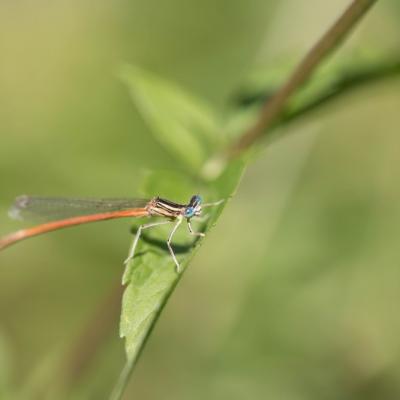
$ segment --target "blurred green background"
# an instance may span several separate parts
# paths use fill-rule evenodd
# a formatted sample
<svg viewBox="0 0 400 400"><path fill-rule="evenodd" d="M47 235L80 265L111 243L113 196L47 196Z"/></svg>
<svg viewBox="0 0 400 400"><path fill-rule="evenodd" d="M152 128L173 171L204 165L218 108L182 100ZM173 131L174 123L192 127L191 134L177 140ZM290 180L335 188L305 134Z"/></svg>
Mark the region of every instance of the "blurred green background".
<svg viewBox="0 0 400 400"><path fill-rule="evenodd" d="M308 399L400 399L400 255L399 248L400 230L399 133L400 81L394 79L357 90L331 105L281 129L286 138L275 142L251 164L236 195L200 250L168 304L140 360L124 398L167 399L223 399L266 398L287 400ZM116 76L121 63L137 64L173 81L208 101L217 112L223 114L253 70L268 70L284 59L297 60L337 17L349 1L182 1L100 1L1 1L0 6L0 234L23 226L7 218L7 209L18 194L89 196L136 196L146 170L175 168L174 158L154 139L130 100L127 88ZM119 281L130 240L129 221L116 221L59 232L27 241L0 254L0 396L11 399L16 392L21 398L55 398L42 393L56 377L60 361L111 290ZM373 8L333 60L360 54L381 53L395 56L400 50L400 7L397 1L381 1ZM67 398L106 399L124 362L123 342L118 339L118 314L107 339L90 367L73 384Z"/></svg>

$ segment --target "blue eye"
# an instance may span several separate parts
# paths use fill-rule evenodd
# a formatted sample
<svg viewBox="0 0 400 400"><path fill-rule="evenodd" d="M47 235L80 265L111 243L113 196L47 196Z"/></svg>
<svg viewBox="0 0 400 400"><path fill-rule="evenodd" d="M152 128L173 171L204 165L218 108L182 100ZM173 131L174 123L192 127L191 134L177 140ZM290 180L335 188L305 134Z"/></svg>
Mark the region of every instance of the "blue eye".
<svg viewBox="0 0 400 400"><path fill-rule="evenodd" d="M188 217L189 218L193 216L194 214L194 208L192 207L187 207L185 210L185 217Z"/></svg>
<svg viewBox="0 0 400 400"><path fill-rule="evenodd" d="M201 210L201 204L202 200L200 196L199 195L196 195L192 196L188 204L185 209L184 216L187 218L191 218L191 217L199 215Z"/></svg>
<svg viewBox="0 0 400 400"><path fill-rule="evenodd" d="M198 195L194 195L190 200L189 205L193 207L195 207L201 204L202 200L202 198Z"/></svg>
<svg viewBox="0 0 400 400"><path fill-rule="evenodd" d="M198 205L202 203L202 198L198 195L196 195L196 205Z"/></svg>

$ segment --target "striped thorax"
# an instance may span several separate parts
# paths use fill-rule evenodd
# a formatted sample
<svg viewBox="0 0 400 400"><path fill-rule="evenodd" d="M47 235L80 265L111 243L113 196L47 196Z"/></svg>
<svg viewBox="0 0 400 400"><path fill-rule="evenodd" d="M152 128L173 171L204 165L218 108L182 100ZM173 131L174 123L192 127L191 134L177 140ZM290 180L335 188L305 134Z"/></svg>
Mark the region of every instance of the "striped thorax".
<svg viewBox="0 0 400 400"><path fill-rule="evenodd" d="M147 210L150 215L159 216L174 219L180 216L184 217L189 219L195 216L201 216L201 202L202 200L200 196L194 194L187 205L175 203L168 200L156 197L151 200L146 207Z"/></svg>

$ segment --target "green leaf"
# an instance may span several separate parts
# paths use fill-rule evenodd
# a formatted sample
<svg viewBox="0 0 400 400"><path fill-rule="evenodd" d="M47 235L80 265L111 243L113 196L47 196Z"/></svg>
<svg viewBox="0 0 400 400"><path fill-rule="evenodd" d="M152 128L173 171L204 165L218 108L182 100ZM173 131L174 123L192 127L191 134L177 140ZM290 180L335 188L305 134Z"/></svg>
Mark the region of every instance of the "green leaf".
<svg viewBox="0 0 400 400"><path fill-rule="evenodd" d="M112 400L120 399L131 373L156 320L183 273L177 273L174 263L165 244L166 239L171 227L164 229L155 229L145 233L139 243L135 257L127 266L124 276L124 282L126 286L123 298L120 331L120 335L125 338L125 348L127 356L127 362L124 368L111 396ZM216 222L219 216L238 184L244 168L244 161L236 160L227 166L222 174L202 191L205 203L221 199L227 200L218 206L204 209L203 214L207 216L206 220L195 226L196 230L207 233ZM173 246L183 271L187 268L188 264L203 241L203 238L195 238L188 234L184 221L173 242ZM164 172L147 176L147 182L143 185L152 191L156 189L158 185L163 186L166 177ZM177 179L174 187L169 188L171 192L182 193L186 190L186 185L180 187ZM173 198L171 200L184 201L186 199Z"/></svg>
<svg viewBox="0 0 400 400"><path fill-rule="evenodd" d="M135 104L156 139L187 168L196 173L222 140L220 125L216 117L212 112L203 102L176 85L136 66L125 66L121 71L120 76L128 86L130 93Z"/></svg>
<svg viewBox="0 0 400 400"><path fill-rule="evenodd" d="M281 122L285 122L301 115L308 113L333 100L336 100L351 91L361 87L378 81L396 76L400 76L400 58L369 56L371 57L353 60L343 60L327 67L323 69L301 90L295 95L289 103Z"/></svg>
<svg viewBox="0 0 400 400"><path fill-rule="evenodd" d="M344 96L351 91L370 84L389 78L400 76L400 57L373 51L365 51L360 54L353 54L347 57L343 56L325 65L314 74L304 87L294 94L288 103L284 112L275 124L282 125L299 117L307 115L325 105ZM277 73L277 68L265 68L264 72L258 71L251 76L248 82L236 99L239 107L234 110L230 119L227 130L233 136L237 136L253 124L259 114L260 105L269 99L287 78L289 62L283 62Z"/></svg>
<svg viewBox="0 0 400 400"><path fill-rule="evenodd" d="M164 198L175 198L178 200L185 202L193 195L193 179L190 177L180 172L173 170L163 170L159 171L148 171L144 178L140 187L139 188L139 192L145 197L153 196L156 194Z"/></svg>

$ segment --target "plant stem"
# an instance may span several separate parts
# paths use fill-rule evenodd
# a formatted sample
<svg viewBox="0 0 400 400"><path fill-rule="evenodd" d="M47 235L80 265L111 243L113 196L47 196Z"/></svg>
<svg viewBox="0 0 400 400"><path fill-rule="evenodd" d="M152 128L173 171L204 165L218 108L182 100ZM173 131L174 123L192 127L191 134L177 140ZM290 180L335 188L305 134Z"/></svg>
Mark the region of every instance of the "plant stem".
<svg viewBox="0 0 400 400"><path fill-rule="evenodd" d="M229 157L236 156L242 153L246 150L265 134L279 116L280 116L292 94L304 84L321 63L341 42L351 31L361 18L377 0L354 0L351 4L305 56L295 69L284 85L278 90L274 96L265 103L255 124L241 136L239 140L232 145L228 150Z"/></svg>

